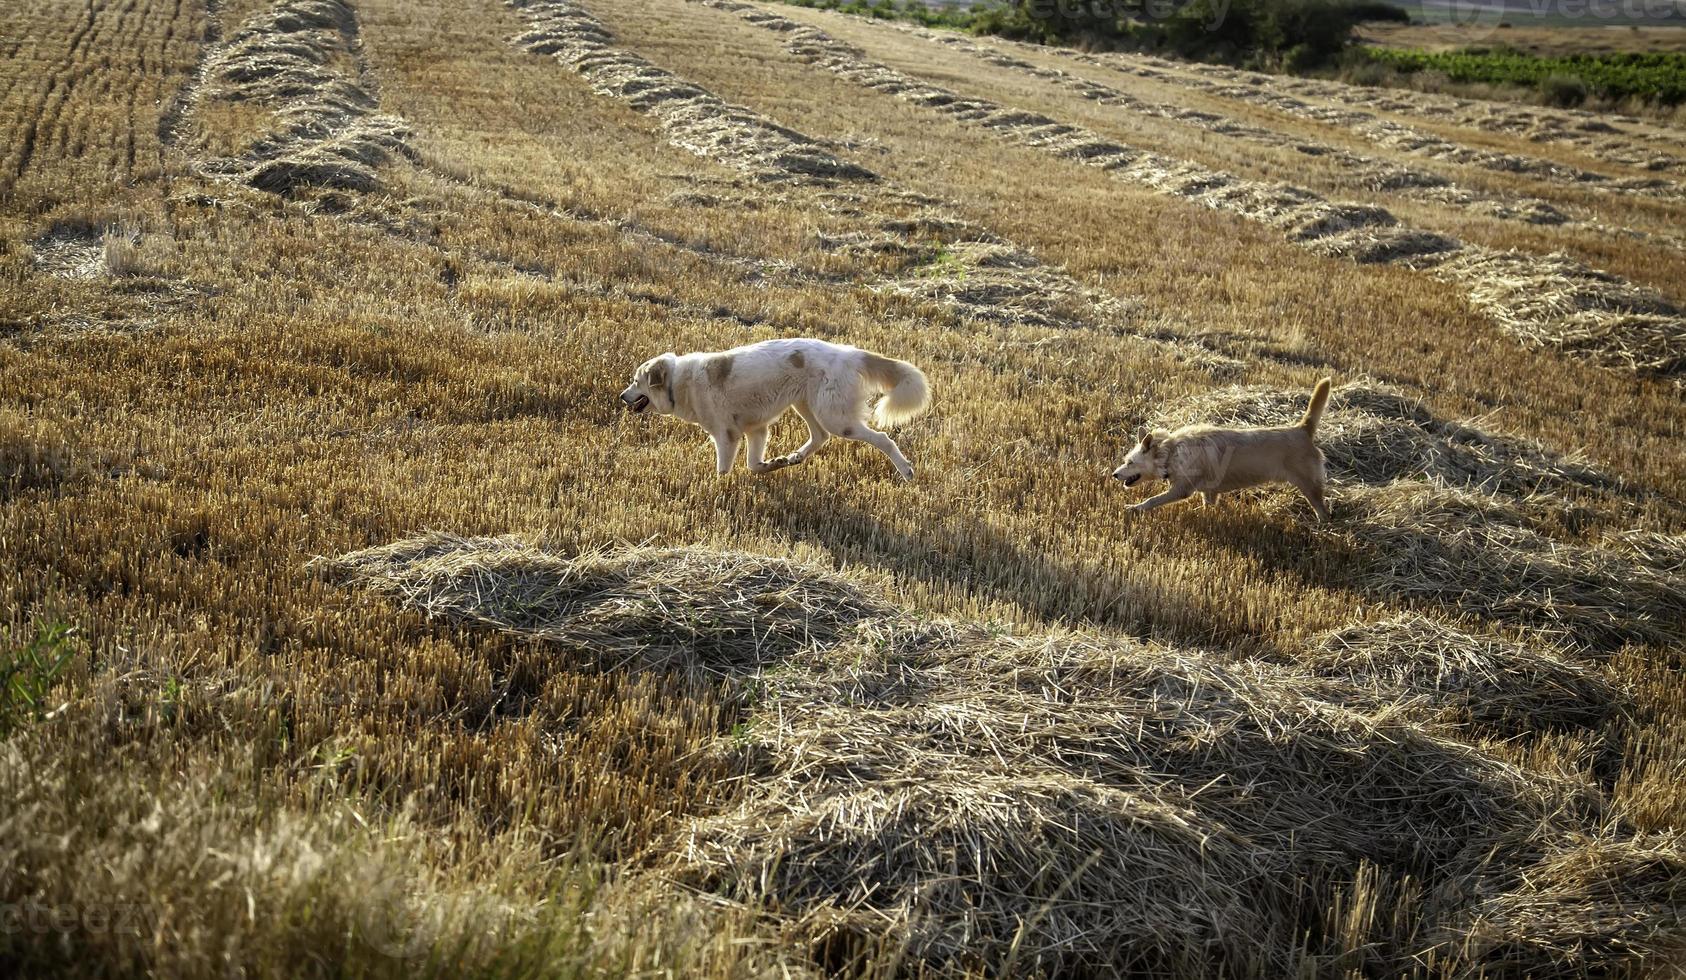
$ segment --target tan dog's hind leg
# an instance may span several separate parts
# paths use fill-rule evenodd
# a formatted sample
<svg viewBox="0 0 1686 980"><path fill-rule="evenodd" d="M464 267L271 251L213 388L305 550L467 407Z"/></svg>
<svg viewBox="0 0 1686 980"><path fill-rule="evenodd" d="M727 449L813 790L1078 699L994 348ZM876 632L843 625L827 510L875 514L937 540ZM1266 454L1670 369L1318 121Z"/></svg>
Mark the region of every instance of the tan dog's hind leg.
<svg viewBox="0 0 1686 980"><path fill-rule="evenodd" d="M717 433L710 433L716 449L717 459L717 472L721 475L727 474L731 469L736 457L740 440L738 433L727 430Z"/></svg>
<svg viewBox="0 0 1686 980"><path fill-rule="evenodd" d="M769 460L762 459L768 435L766 427L747 430L746 440L747 466L751 472L762 473L781 469L790 464L789 459L785 457Z"/></svg>
<svg viewBox="0 0 1686 980"><path fill-rule="evenodd" d="M1220 493L1215 491L1202 491L1202 507L1211 507L1215 505L1219 499Z"/></svg>
<svg viewBox="0 0 1686 980"><path fill-rule="evenodd" d="M1130 509L1136 512L1145 513L1166 505L1186 499L1194 493L1193 487L1173 486L1171 489L1134 505Z"/></svg>

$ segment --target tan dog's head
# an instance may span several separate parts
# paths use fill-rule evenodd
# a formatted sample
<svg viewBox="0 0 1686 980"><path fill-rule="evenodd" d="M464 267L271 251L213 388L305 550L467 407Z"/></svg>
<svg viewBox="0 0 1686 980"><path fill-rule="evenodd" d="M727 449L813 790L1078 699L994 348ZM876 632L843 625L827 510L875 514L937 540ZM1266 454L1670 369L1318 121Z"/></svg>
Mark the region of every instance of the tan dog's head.
<svg viewBox="0 0 1686 980"><path fill-rule="evenodd" d="M1163 478L1165 474L1164 464L1166 443L1169 433L1163 430L1148 431L1144 428L1139 437L1137 445L1131 450L1123 464L1113 471L1112 477L1131 487L1142 478Z"/></svg>
<svg viewBox="0 0 1686 980"><path fill-rule="evenodd" d="M635 371L632 383L618 397L633 413L641 413L651 409L661 414L671 413L674 409L673 381L676 369L677 354L666 353L645 362Z"/></svg>

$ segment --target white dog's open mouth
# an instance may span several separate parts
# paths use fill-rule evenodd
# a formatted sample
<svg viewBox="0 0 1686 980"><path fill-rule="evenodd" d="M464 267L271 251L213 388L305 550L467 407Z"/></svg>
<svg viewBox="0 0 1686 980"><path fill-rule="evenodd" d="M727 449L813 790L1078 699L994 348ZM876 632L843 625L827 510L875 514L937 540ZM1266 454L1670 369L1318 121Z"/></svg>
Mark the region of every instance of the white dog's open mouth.
<svg viewBox="0 0 1686 980"><path fill-rule="evenodd" d="M650 398L646 395L639 395L636 399L629 404L630 410L635 413L641 413L650 405Z"/></svg>

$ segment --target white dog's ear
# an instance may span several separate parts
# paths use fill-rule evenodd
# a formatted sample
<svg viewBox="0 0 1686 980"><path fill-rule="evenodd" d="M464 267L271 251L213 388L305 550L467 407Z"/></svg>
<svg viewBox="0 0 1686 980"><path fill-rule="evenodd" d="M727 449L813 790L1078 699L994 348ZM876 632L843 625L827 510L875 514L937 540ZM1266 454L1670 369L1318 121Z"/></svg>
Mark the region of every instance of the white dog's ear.
<svg viewBox="0 0 1686 980"><path fill-rule="evenodd" d="M1140 447L1144 450L1148 450L1152 448L1152 442L1153 436L1152 432L1145 427L1140 430L1139 441Z"/></svg>
<svg viewBox="0 0 1686 980"><path fill-rule="evenodd" d="M651 365L648 375L649 384L656 388L666 387L670 367L669 360L673 355L669 354L656 359Z"/></svg>

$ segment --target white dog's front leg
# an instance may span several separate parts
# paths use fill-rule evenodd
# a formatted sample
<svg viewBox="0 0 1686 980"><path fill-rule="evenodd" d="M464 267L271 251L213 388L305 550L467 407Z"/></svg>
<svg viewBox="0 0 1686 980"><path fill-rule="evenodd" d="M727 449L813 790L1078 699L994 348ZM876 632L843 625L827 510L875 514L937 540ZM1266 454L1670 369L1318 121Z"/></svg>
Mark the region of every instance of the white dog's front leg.
<svg viewBox="0 0 1686 980"><path fill-rule="evenodd" d="M731 469L736 457L740 440L739 434L731 431L725 431L711 434L716 449L717 459L717 474L726 475Z"/></svg>
<svg viewBox="0 0 1686 980"><path fill-rule="evenodd" d="M1134 505L1130 509L1136 512L1145 513L1160 507L1186 499L1194 492L1192 487L1173 486L1171 489Z"/></svg>

